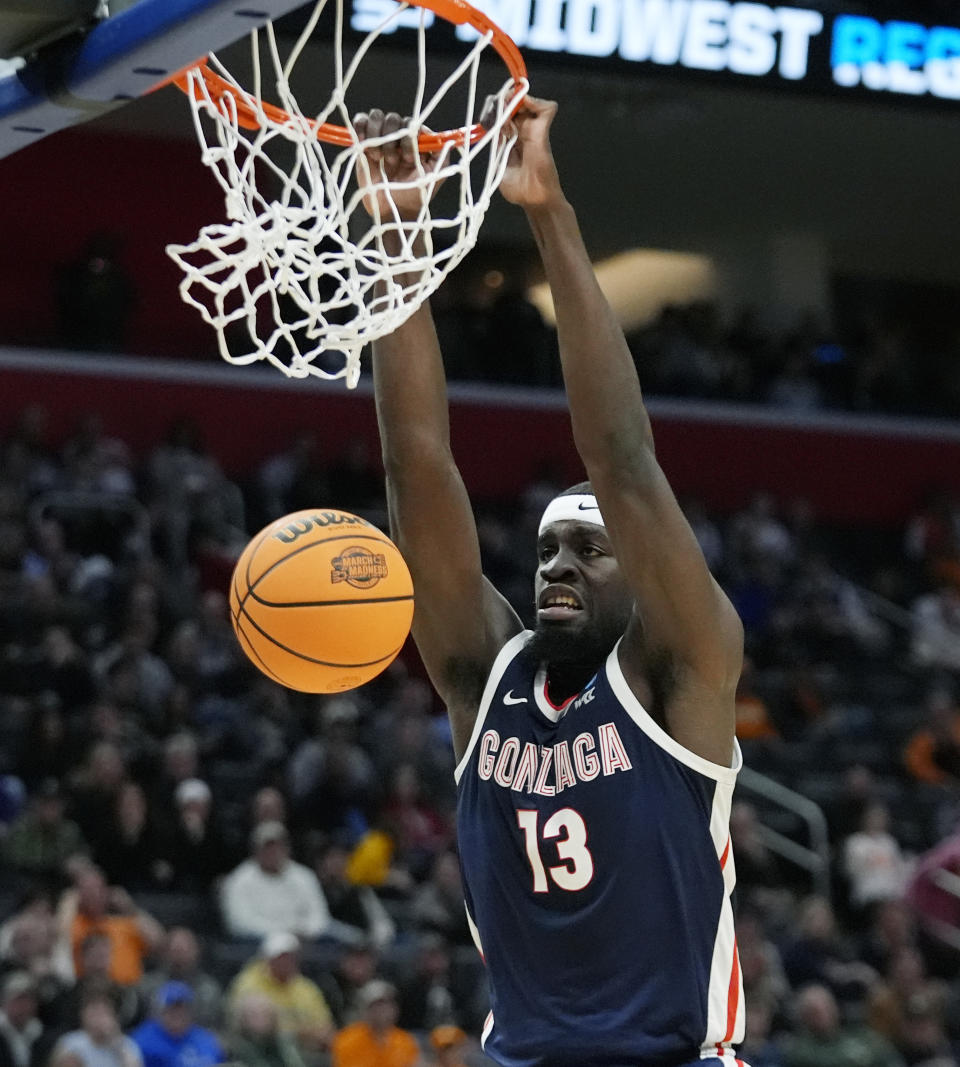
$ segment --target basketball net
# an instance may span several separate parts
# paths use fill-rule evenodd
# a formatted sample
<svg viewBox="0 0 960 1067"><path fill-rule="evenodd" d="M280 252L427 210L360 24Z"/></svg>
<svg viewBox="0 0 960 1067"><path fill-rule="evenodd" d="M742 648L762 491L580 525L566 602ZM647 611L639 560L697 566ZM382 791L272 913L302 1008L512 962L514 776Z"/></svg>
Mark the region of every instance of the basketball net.
<svg viewBox="0 0 960 1067"><path fill-rule="evenodd" d="M264 360L291 377L344 378L351 389L359 379L361 350L368 342L394 331L429 297L475 244L483 217L503 176L517 134L508 123L528 91L523 62L511 40L486 17L461 0L422 0L417 36L418 80L411 119L400 131L360 143L345 102L346 91L373 43L411 4L399 4L359 45L345 69L343 54L343 0L335 0L335 83L330 99L317 116L304 115L290 87L290 75L329 0L319 0L287 58L282 60L272 22L251 35L253 86L246 90L214 55L176 81L188 93L203 159L225 192L227 223L206 225L192 243L166 247L184 273L179 293L216 331L220 355L230 363L244 365ZM470 23L480 34L462 61L431 97L425 93L427 8L456 23ZM415 219L400 219L382 163L369 163L364 149L404 141L417 137L416 174L402 186L421 190L422 205ZM512 73L478 126L477 81L481 57L491 44ZM454 98L463 123L436 135L427 128L440 103ZM455 188L458 206L450 218L433 218L430 198L442 182ZM382 193L389 210L374 208L370 218L362 200L375 200ZM276 92L280 107L262 101L264 81ZM272 70L261 70L263 51ZM276 162L277 155L293 160L285 166Z"/></svg>

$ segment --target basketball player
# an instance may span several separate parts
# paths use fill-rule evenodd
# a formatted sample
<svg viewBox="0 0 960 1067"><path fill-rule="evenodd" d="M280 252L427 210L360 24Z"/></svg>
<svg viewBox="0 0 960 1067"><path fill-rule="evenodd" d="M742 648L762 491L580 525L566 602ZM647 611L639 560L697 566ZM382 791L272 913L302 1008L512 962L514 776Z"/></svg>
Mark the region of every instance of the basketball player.
<svg viewBox="0 0 960 1067"><path fill-rule="evenodd" d="M410 566L417 597L413 633L430 677L449 710L458 762L458 834L467 908L488 970L492 1008L483 1033L484 1051L503 1067L672 1067L736 1062L733 1046L742 1039L744 1011L730 900L734 879L727 820L740 756L734 737L734 694L742 659L742 628L735 611L713 579L655 456L652 434L631 355L594 276L572 208L562 192L548 139L557 104L528 98L515 120L519 138L499 191L525 211L545 266L557 314L561 361L576 445L590 479L552 500L540 521L535 579L536 627L531 633L483 576L472 509L450 449L444 371L429 308L424 306L374 349L374 378L393 536ZM393 183L413 176L412 145L367 152ZM400 116L374 111L354 119L362 138L398 130ZM419 212L421 192L392 186L401 216Z"/></svg>

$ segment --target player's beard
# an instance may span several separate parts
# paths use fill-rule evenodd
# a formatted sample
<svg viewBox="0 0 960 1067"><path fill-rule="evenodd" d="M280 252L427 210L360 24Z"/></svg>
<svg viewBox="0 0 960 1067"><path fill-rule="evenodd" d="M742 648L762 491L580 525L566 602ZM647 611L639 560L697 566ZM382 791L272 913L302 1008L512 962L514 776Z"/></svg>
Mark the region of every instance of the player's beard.
<svg viewBox="0 0 960 1067"><path fill-rule="evenodd" d="M546 664L548 671L553 667L568 669L581 667L592 671L598 669L614 646L620 633L610 635L595 626L571 628L565 625L543 624L538 622L526 647L527 651L539 662Z"/></svg>

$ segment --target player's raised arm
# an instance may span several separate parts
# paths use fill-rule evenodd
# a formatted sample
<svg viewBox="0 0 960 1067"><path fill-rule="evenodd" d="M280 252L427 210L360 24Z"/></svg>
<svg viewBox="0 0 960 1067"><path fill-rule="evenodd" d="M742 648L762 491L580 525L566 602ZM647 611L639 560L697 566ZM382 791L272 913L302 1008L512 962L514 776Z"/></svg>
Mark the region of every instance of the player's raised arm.
<svg viewBox="0 0 960 1067"><path fill-rule="evenodd" d="M573 210L563 194L550 147L549 130L557 109L554 103L528 98L516 119L519 135L501 190L506 199L524 207L544 264L555 304L562 368L576 444L592 484L616 557L635 600L635 611L620 648L621 665L634 692L657 698L665 727L682 745L717 764L730 765L734 726L733 696L742 660L742 627L734 609L711 576L695 538L656 459L650 425L634 364L620 327L598 285Z"/></svg>
<svg viewBox="0 0 960 1067"><path fill-rule="evenodd" d="M398 330L374 343L373 364L376 403L386 477L391 532L413 576L416 606L412 632L432 681L449 709L458 759L466 748L487 676L501 645L522 628L516 614L482 576L479 542L470 501L451 451L446 385L441 353L429 306L424 303ZM411 177L415 167L412 141L367 151L369 165L395 183ZM353 120L360 138L367 139L398 130L402 121L398 115L372 111ZM402 190L393 185L390 193L401 218L417 215L425 193L418 189ZM380 218L391 219L393 209L381 193ZM385 241L396 239L387 231Z"/></svg>

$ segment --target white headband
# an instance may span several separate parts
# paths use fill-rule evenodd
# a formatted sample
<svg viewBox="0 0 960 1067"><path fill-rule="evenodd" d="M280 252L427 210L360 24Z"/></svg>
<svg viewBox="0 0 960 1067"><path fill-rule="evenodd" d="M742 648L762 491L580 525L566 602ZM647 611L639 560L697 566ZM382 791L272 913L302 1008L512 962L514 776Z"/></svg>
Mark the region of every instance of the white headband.
<svg viewBox="0 0 960 1067"><path fill-rule="evenodd" d="M539 525L538 535L543 533L545 527L554 522L564 520L571 520L590 523L600 526L605 525L594 495L585 495L562 495L555 498L551 501L545 510Z"/></svg>

